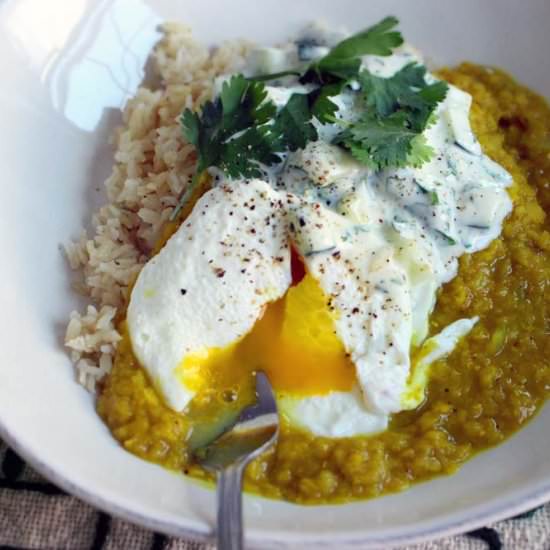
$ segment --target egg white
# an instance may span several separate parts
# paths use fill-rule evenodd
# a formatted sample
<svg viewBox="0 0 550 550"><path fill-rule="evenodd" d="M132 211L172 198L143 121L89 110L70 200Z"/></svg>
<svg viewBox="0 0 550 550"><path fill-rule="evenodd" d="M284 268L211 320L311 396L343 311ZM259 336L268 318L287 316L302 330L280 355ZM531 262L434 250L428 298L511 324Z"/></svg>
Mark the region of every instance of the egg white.
<svg viewBox="0 0 550 550"><path fill-rule="evenodd" d="M198 201L190 215L157 255L144 266L133 288L127 314L127 322L134 353L172 409L181 411L196 394L196 389L185 384L182 367L187 356L206 355L211 348L224 348L234 343L250 331L268 303L284 295L291 282L290 255L283 214L276 194L266 182L253 180L236 186L222 185L209 191Z"/></svg>

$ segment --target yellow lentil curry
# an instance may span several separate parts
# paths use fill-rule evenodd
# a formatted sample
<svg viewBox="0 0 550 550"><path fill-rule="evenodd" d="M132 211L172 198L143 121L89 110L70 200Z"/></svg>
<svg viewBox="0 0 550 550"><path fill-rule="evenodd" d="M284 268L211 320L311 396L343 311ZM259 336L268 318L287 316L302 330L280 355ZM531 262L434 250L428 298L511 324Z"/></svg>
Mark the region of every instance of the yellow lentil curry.
<svg viewBox="0 0 550 550"><path fill-rule="evenodd" d="M441 77L472 95L471 124L486 153L512 173L514 183L509 192L515 207L504 223L502 234L484 251L460 257L459 275L441 289L431 321L431 333L436 333L456 319L479 316L479 322L448 358L438 361L432 368L426 400L418 409L394 415L389 430L373 436L336 439L317 437L283 424L277 448L254 461L246 471L246 489L269 496L304 503L324 503L366 498L407 488L412 483L452 472L475 453L501 442L533 417L550 393L550 301L550 228L544 211L550 211L550 110L543 99L518 84L503 72L465 63L456 69L439 71ZM103 384L98 400L98 412L124 448L140 457L199 478L209 478L205 472L190 463L184 440L189 427L184 416L166 407L134 357L122 323L123 337L112 372Z"/></svg>

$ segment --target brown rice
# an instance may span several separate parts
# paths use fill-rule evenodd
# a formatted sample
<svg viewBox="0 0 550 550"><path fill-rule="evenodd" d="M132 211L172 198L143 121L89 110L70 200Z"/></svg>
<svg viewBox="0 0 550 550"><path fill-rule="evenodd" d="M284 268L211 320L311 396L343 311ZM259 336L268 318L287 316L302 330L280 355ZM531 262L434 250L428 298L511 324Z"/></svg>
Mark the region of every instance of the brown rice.
<svg viewBox="0 0 550 550"><path fill-rule="evenodd" d="M250 47L243 41L228 43L212 51L194 41L189 28L180 24L168 23L162 26L163 37L152 54L160 80L159 89L139 88L133 98L129 100L123 112L123 125L115 131L113 138L115 164L112 173L104 183L108 202L93 214L91 236L84 230L79 239L66 245L65 250L71 268L82 275L75 287L92 302L84 313L72 311L64 340L77 371L77 381L93 392L98 380L111 369L113 355L120 337L115 322L126 301L129 286L149 257L160 230L169 217L180 195L188 184L194 172L196 159L193 147L185 141L180 130L178 119L183 107L196 108L212 95L213 80L216 76L239 70Z"/></svg>

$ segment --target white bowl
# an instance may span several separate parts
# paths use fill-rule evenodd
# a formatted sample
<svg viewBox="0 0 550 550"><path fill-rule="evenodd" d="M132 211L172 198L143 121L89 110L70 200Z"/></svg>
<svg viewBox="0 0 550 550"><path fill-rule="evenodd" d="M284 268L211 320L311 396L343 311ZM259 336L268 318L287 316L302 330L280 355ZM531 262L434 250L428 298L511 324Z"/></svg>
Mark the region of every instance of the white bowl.
<svg viewBox="0 0 550 550"><path fill-rule="evenodd" d="M44 475L68 491L102 509L145 526L174 535L204 537L211 533L215 512L213 492L154 465L142 461L121 449L95 414L93 398L75 383L72 368L62 345L62 336L69 311L79 305L69 286L69 274L58 244L76 236L102 195L97 191L111 169L112 157L106 138L119 120L119 109L139 84L147 54L158 37L155 27L163 19L182 19L194 26L197 37L212 44L229 37L246 37L266 43L285 38L315 17L356 30L392 13L400 17L405 36L438 63L454 63L464 59L501 66L546 96L550 96L549 38L550 4L547 0L513 1L376 1L234 0L229 4L221 1L63 0L4 0L0 5L0 108L3 179L0 203L0 336L1 340L0 395L0 436ZM247 539L252 547L386 547L455 533L524 511L550 499L550 463L548 456L550 413L548 406L532 423L504 444L472 459L455 475L420 484L404 493L342 506L304 507L247 496L245 504Z"/></svg>

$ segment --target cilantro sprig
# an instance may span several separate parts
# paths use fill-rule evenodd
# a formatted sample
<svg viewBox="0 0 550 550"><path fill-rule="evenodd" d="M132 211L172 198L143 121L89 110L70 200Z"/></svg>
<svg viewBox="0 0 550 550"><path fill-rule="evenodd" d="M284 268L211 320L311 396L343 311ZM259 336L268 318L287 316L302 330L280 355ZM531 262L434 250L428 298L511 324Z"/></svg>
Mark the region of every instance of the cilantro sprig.
<svg viewBox="0 0 550 550"><path fill-rule="evenodd" d="M388 117L381 119L368 113L363 116L360 121L344 131L341 135L337 137L337 142L349 150L356 160L375 170L387 168L399 168L407 165L418 166L430 160L433 154L433 150L427 143L424 137L416 131L408 127L406 116L403 112L396 112Z"/></svg>
<svg viewBox="0 0 550 550"><path fill-rule="evenodd" d="M434 150L426 143L423 133L434 120L434 112L438 104L444 99L449 86L441 81L428 84L425 79L426 67L411 62L389 78L378 77L365 70L360 72L358 76L364 108L359 120L348 126L337 138L337 142L349 150L357 160L377 170L385 168L399 168L407 165L418 166L430 160Z"/></svg>
<svg viewBox="0 0 550 550"><path fill-rule="evenodd" d="M396 47L400 46L404 42L401 33L392 29L398 24L398 19L390 15L377 24L355 34L339 43L325 56L311 65L302 78L303 81L310 81L314 74L320 82L332 81L334 78L347 80L357 75L361 65L361 57L367 55L389 56Z"/></svg>
<svg viewBox="0 0 550 550"><path fill-rule="evenodd" d="M398 20L393 16L388 16L378 23L353 35L334 46L328 54L310 64L305 70L293 69L276 73L260 75L251 78L256 81L266 81L278 79L288 76L300 76L301 83L328 83L353 78L359 71L361 64L361 56L369 55L389 56L396 47L402 45L403 39L400 31L392 30L398 24Z"/></svg>
<svg viewBox="0 0 550 550"><path fill-rule="evenodd" d="M263 166L272 166L281 162L284 153L304 148L309 142L319 139L314 122L342 124L343 129L334 142L349 151L359 161L374 169L419 165L429 160L434 152L421 134L433 122L436 105L445 97L447 86L444 82L425 83L426 68L417 64L409 64L389 78L381 78L361 69L362 55L389 56L404 40L395 28L399 21L394 17L387 17L377 24L351 36L333 47L328 54L304 68L247 78L239 74L224 82L219 97L203 104L200 114L187 109L180 116L182 133L197 149L197 170L191 191L207 168L215 166L232 178L261 176ZM310 86L311 92L292 94L285 105L279 108L269 99L265 82L291 75ZM362 109L358 118L349 124L338 117L339 106L331 100L352 83L358 91ZM189 195L189 188L172 214L174 220Z"/></svg>
<svg viewBox="0 0 550 550"><path fill-rule="evenodd" d="M311 113L307 96L303 94L293 94L288 101L278 112L274 103L267 98L267 91L262 83L251 81L240 75L235 75L223 84L220 96L216 100L205 102L200 116L188 109L183 112L180 121L184 135L198 150L197 172L200 173L210 166L217 166L231 177L256 177L261 174L260 165L271 166L281 161L280 154L305 147L308 142L317 140L317 133L311 121Z"/></svg>
<svg viewBox="0 0 550 550"><path fill-rule="evenodd" d="M293 94L285 105L278 111L274 103L267 98L267 93L264 83L249 80L241 75L235 75L223 83L220 95L215 100L204 103L200 114L187 109L181 114L180 121L182 131L187 140L196 147L198 156L196 173L191 188L195 187L201 174L209 167L216 166L231 178L261 176L261 166L271 166L280 162L283 153L305 147L309 141L318 140L317 132L311 121L312 115L307 95L301 94ZM174 219L189 196L189 191L182 198L171 216Z"/></svg>

